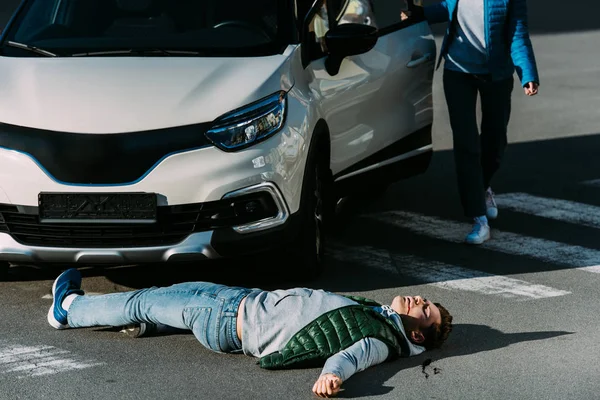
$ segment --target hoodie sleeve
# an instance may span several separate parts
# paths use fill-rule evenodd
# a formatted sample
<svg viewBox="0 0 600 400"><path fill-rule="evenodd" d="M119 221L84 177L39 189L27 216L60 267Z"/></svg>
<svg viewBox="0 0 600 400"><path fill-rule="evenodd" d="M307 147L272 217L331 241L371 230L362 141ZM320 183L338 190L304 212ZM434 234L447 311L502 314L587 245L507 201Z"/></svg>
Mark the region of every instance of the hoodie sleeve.
<svg viewBox="0 0 600 400"><path fill-rule="evenodd" d="M526 0L510 0L509 3L509 35L511 56L517 73L522 85L524 85L529 82L533 82L540 83L537 67L532 44L530 39L528 26L527 5Z"/></svg>
<svg viewBox="0 0 600 400"><path fill-rule="evenodd" d="M445 0L438 3L425 7L424 8L425 17L430 24L434 24L441 23L449 21L449 15L447 3Z"/></svg>
<svg viewBox="0 0 600 400"><path fill-rule="evenodd" d="M336 375L344 382L349 378L356 373L364 370L372 366L382 363L387 360L389 353L388 346L380 340L373 338L365 338L358 341L346 349L330 357L326 362L322 371L321 376L328 373Z"/></svg>

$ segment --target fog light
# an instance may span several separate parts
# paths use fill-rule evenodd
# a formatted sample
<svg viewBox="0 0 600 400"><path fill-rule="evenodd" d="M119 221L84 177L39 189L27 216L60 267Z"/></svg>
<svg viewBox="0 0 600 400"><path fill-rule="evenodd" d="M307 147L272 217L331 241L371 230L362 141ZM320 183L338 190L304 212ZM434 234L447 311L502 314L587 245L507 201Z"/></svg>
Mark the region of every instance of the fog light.
<svg viewBox="0 0 600 400"><path fill-rule="evenodd" d="M233 204L236 216L240 217L245 216L255 216L259 217L268 212L267 208L264 203L257 199L241 199Z"/></svg>
<svg viewBox="0 0 600 400"><path fill-rule="evenodd" d="M289 212L286 204L276 186L270 182L265 182L229 193L222 198L229 200L231 205L231 209L236 216L224 221L238 233L249 233L261 231L275 227L285 223L289 216Z"/></svg>
<svg viewBox="0 0 600 400"><path fill-rule="evenodd" d="M246 203L245 208L246 212L249 213L253 213L259 210L260 206L260 204L259 203L255 201L251 201L251 202Z"/></svg>

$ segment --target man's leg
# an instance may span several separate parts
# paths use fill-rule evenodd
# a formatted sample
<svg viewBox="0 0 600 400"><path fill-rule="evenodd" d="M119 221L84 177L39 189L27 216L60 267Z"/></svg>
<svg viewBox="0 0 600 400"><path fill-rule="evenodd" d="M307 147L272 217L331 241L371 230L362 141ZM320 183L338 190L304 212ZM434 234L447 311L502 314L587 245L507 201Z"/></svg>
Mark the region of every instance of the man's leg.
<svg viewBox="0 0 600 400"><path fill-rule="evenodd" d="M483 173L482 179L484 190L490 187L492 178L499 168L507 145L507 129L510 117L511 109L511 99L514 82L513 76L509 78L501 81L483 83L480 88L482 117L481 130L481 162Z"/></svg>
<svg viewBox="0 0 600 400"><path fill-rule="evenodd" d="M234 288L206 282L191 282L178 284L161 288L155 287L127 292L93 296L80 296L74 299L69 308L67 318L70 327L76 328L96 326L122 326L142 322L167 325L179 329L189 329L204 346L212 350L220 352L236 351L241 349L241 344L235 334L235 321L237 317L237 306L250 289Z"/></svg>
<svg viewBox="0 0 600 400"><path fill-rule="evenodd" d="M481 150L479 134L477 124L476 109L478 85L477 78L463 73L445 70L443 78L444 91L448 108L453 137L455 165L461 202L465 215L472 218L485 215L485 202L483 184L483 177L481 165Z"/></svg>
<svg viewBox="0 0 600 400"><path fill-rule="evenodd" d="M119 326L142 322L153 323L159 323L181 329L190 329L183 319L183 311L195 294L200 290L209 288L210 283L196 282L179 284L167 287L153 287L126 292L87 296L82 296L75 299L68 310L68 318L69 326L75 328L98 326Z"/></svg>

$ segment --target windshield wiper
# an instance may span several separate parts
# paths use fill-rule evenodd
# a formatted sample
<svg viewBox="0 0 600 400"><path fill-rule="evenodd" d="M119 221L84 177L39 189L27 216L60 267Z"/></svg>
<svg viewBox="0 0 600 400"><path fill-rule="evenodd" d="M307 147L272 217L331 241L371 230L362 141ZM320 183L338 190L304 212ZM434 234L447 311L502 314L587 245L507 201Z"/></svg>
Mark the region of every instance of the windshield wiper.
<svg viewBox="0 0 600 400"><path fill-rule="evenodd" d="M73 57L98 56L109 55L142 55L161 54L166 56L181 55L201 55L202 53L198 51L192 50L169 50L157 48L155 49L140 49L118 50L111 50L77 53L70 55Z"/></svg>
<svg viewBox="0 0 600 400"><path fill-rule="evenodd" d="M7 41L4 43L8 46L30 51L35 53L38 54L50 57L57 57L58 55L49 51L33 46L17 42L11 41Z"/></svg>

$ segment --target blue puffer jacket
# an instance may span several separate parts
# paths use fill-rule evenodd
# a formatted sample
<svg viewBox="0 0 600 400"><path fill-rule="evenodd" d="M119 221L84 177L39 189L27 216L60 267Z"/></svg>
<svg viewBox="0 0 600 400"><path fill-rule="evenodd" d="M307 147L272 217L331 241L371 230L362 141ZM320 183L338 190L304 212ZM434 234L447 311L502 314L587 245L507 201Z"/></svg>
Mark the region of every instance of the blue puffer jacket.
<svg viewBox="0 0 600 400"><path fill-rule="evenodd" d="M494 80L504 79L510 77L516 69L519 78L523 85L529 82L540 83L533 49L528 30L527 11L526 0L483 0L485 20L484 25L487 51L488 67ZM429 23L436 23L449 22L441 48L439 61L437 67L447 52L455 25L453 22L456 18L457 4L459 0L445 0L441 2L424 8L426 17Z"/></svg>

